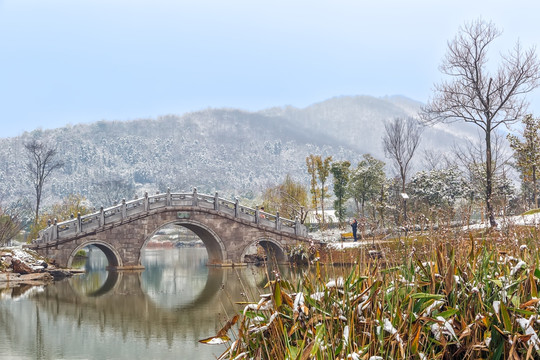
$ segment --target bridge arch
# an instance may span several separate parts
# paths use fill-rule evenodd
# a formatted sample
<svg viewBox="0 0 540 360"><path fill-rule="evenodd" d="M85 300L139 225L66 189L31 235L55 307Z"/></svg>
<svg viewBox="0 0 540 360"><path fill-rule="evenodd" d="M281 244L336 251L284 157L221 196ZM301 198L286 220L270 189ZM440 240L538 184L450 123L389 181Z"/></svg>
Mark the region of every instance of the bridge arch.
<svg viewBox="0 0 540 360"><path fill-rule="evenodd" d="M72 263L78 251L86 247L91 245L95 246L103 252L106 257L108 261L108 266L111 268L118 268L123 266L122 258L116 249L109 243L104 241L92 239L84 242L75 248L71 253L68 258L67 267L70 268L72 267Z"/></svg>
<svg viewBox="0 0 540 360"><path fill-rule="evenodd" d="M267 237L260 237L254 241L250 242L244 249L241 256L241 262L245 264L245 256L247 255L248 249L254 245L258 245L262 247L265 251L269 259L270 257L274 258L277 263L284 263L288 261L288 257L285 249L281 243L275 239Z"/></svg>
<svg viewBox="0 0 540 360"><path fill-rule="evenodd" d="M201 239L205 246L208 254L208 265L222 264L227 257L227 254L225 246L221 238L217 235L215 231L203 223L189 219L177 219L177 220L166 222L157 227L144 241L142 248L144 248L150 240L159 230L168 225L172 224L184 227L191 231ZM139 257L139 263L141 263L141 259Z"/></svg>

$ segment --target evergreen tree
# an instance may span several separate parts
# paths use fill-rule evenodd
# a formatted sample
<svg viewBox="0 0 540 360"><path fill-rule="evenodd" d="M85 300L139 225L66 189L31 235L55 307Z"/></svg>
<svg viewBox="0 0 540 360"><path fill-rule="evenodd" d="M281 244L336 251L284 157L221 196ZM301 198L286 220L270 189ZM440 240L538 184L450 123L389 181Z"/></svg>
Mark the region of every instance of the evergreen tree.
<svg viewBox="0 0 540 360"><path fill-rule="evenodd" d="M461 198L465 198L469 191L468 185L457 167L452 167L445 169L436 169L429 171L422 171L417 173L411 180L410 187L416 207L432 220L436 220L440 213L446 213L451 217L453 213L453 207L456 201Z"/></svg>
<svg viewBox="0 0 540 360"><path fill-rule="evenodd" d="M363 159L358 164L357 168L351 171L348 187L348 192L355 202L357 212L365 218L365 206L366 202L373 201L380 196L382 186L385 180L385 176L384 169L385 163L375 158L369 154L364 154Z"/></svg>
<svg viewBox="0 0 540 360"><path fill-rule="evenodd" d="M521 174L522 184L522 188L526 194L528 190L532 190L532 197L535 208L538 208L537 172L540 163L540 119L535 119L529 113L522 121L525 126L522 135L523 140L520 140L517 136L509 134L507 137L511 147L514 151L515 165L519 170Z"/></svg>
<svg viewBox="0 0 540 360"><path fill-rule="evenodd" d="M350 165L351 165L349 161L339 161L332 163L330 170L333 176L334 193L337 199L334 202L334 208L336 215L340 222L343 222L346 214L345 203L347 199L347 186L349 181L350 169Z"/></svg>

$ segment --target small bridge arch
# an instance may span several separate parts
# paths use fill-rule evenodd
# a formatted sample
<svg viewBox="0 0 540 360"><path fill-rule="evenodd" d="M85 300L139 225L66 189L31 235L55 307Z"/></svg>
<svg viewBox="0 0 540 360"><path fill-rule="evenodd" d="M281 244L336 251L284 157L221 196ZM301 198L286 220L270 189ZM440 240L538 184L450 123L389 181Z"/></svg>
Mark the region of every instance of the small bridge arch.
<svg viewBox="0 0 540 360"><path fill-rule="evenodd" d="M284 263L288 261L287 251L279 241L275 239L268 237L262 237L248 244L244 249L241 256L241 262L246 262L245 259L247 255L249 249L256 245L260 246L264 249L268 259L273 259L270 261L274 261L278 263Z"/></svg>
<svg viewBox="0 0 540 360"><path fill-rule="evenodd" d="M67 265L68 268L71 268L74 259L78 251L86 247L90 246L94 246L103 252L106 257L108 261L109 267L114 268L119 268L123 267L122 257L118 251L109 243L104 241L98 240L90 239L83 242L72 250L68 258Z"/></svg>

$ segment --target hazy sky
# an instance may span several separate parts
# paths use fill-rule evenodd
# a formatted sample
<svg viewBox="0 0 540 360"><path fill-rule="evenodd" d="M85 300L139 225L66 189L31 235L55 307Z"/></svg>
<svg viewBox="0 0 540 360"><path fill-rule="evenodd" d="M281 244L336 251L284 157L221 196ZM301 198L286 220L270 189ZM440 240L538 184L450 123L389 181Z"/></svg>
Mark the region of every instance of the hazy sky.
<svg viewBox="0 0 540 360"><path fill-rule="evenodd" d="M15 136L39 127L44 129L100 120L123 120L183 113L211 107L231 107L253 110L286 105L301 107L339 95L368 95L379 96L399 94L424 102L430 97L433 84L442 78L438 68L449 41L463 23L480 17L492 21L505 32L494 44L505 52L519 39L525 47L536 46L540 40L538 20L540 5L539 1L457 0L371 0L271 0L0 0L0 137ZM529 95L532 111L540 115L540 90ZM499 51L493 47L492 58L497 59Z"/></svg>

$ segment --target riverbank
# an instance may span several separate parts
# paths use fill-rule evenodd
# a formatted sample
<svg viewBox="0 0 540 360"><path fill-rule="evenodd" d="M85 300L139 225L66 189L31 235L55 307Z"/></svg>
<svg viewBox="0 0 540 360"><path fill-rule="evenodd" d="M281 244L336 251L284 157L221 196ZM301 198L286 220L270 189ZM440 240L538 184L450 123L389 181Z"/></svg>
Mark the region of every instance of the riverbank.
<svg viewBox="0 0 540 360"><path fill-rule="evenodd" d="M0 249L0 289L26 285L44 285L53 281L62 279L71 276L75 273L80 273L80 270L70 269L62 269L58 268L53 264L49 263L34 251L20 247L6 247Z"/></svg>

